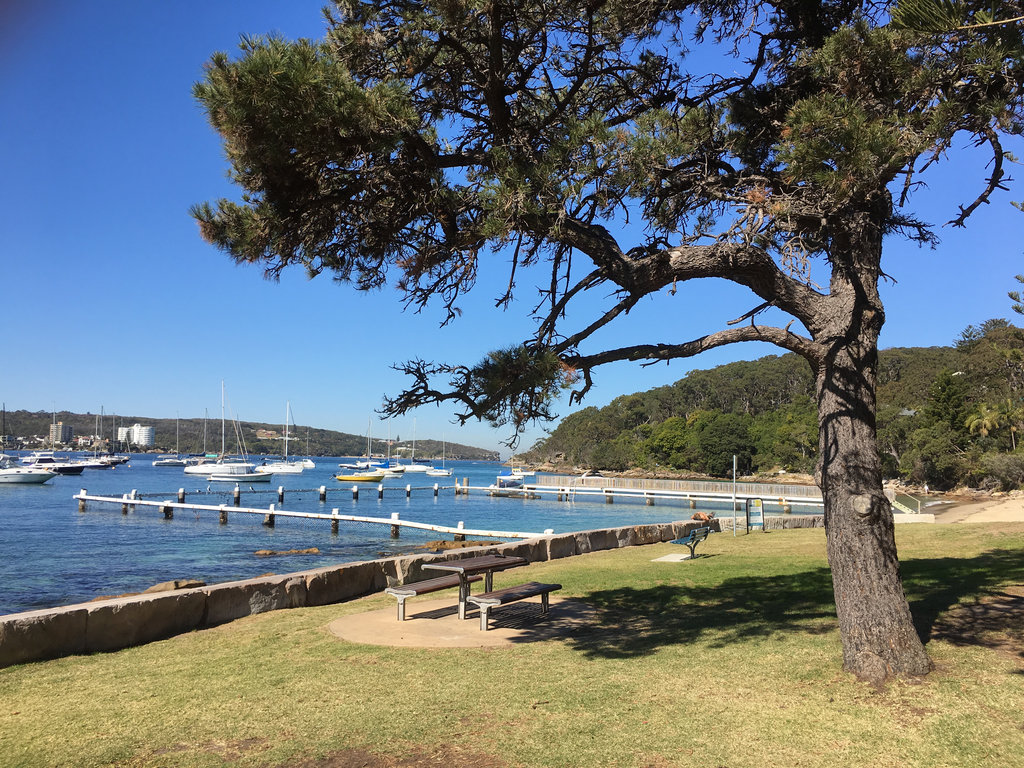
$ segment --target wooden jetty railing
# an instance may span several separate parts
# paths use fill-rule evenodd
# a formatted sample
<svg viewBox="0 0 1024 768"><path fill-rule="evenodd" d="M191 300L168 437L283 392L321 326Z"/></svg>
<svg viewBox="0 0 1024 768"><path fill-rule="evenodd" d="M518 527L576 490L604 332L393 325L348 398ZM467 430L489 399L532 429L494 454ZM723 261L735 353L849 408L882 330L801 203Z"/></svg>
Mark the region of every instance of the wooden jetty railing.
<svg viewBox="0 0 1024 768"><path fill-rule="evenodd" d="M158 500L142 498L134 492L117 497L90 495L85 488L72 498L79 502L79 511L85 511L89 502L121 505L123 515L139 506L156 508L168 519L172 519L175 510L185 510L198 513L204 511L218 513L221 525L227 523L229 514L263 515L263 526L274 527L277 517L331 521L332 534L338 532L339 522L365 523L390 526L392 538L398 538L400 529L406 528L430 531L452 535L456 541L465 540L466 536L503 539L527 539L553 535L553 529L548 529L541 533L467 529L461 520L455 527L402 520L397 512L386 518L341 514L336 507L330 513L302 512L278 509L272 504L266 509L223 504L216 505L188 503L167 499ZM179 499L184 495L179 491Z"/></svg>

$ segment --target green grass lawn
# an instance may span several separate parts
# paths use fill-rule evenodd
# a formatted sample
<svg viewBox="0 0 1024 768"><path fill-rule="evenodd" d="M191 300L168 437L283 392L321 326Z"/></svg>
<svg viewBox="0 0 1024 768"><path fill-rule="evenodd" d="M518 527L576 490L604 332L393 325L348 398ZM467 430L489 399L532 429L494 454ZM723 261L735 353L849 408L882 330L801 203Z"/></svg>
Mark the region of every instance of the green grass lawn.
<svg viewBox="0 0 1024 768"><path fill-rule="evenodd" d="M121 652L69 658L0 670L0 766L357 766L582 767L746 766L1024 766L1024 613L983 611L985 598L1024 583L1024 524L904 525L897 532L908 597L937 670L922 682L896 682L880 692L844 674L821 530L799 530L742 536L715 534L697 549L707 555L691 562L651 562L680 547L667 544L630 548L533 565L521 577L564 584L560 595L585 601L598 609L599 627L568 639L486 649L407 649L348 644L330 635L326 625L338 615L393 606L393 598L376 596L339 605L274 612Z"/></svg>

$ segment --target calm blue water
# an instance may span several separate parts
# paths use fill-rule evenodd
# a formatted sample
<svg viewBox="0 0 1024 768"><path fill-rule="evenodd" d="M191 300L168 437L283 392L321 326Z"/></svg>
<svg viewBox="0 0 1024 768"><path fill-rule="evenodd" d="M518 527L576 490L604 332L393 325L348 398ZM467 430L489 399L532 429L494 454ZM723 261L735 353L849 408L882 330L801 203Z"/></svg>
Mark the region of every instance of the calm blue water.
<svg viewBox="0 0 1024 768"><path fill-rule="evenodd" d="M439 534L402 529L401 539L391 540L387 526L341 522L338 535L332 535L328 521L276 518L276 528L263 527L260 516L230 515L228 525L219 525L218 514L177 512L173 520L165 520L156 508L141 507L123 516L120 505L90 504L84 513L71 497L84 487L90 494L116 496L133 491L174 500L178 487L190 494L186 501L203 504L231 504L231 484L208 485L205 480L185 475L180 467L152 467L153 455L135 455L130 464L107 470L86 470L82 476L58 476L40 487L0 484L0 615L84 601L100 596L136 592L163 581L188 578L212 583L301 570L416 551L427 541L442 538ZM284 510L328 513L336 506L341 514L387 517L397 511L403 519L454 526L462 520L466 528L534 532L552 529L557 533L688 518L692 510L666 506L648 507L640 503L559 502L555 500L495 498L479 493L456 497L451 486L467 477L471 486L488 486L502 467L493 462L448 462L455 472L452 478L427 478L421 475L384 479L385 497L378 501L375 484L362 486L359 501L352 501L351 484L334 480L339 458L316 457L317 467L298 475L278 475L258 493L243 492L242 505L264 508L277 501L276 488L285 487ZM255 551L305 549L318 547L320 555L256 557ZM330 490L326 504L319 501L316 489L323 484ZM442 488L435 500L432 490L435 480ZM406 483L413 486L411 498L405 498ZM220 493L196 495L210 487Z"/></svg>

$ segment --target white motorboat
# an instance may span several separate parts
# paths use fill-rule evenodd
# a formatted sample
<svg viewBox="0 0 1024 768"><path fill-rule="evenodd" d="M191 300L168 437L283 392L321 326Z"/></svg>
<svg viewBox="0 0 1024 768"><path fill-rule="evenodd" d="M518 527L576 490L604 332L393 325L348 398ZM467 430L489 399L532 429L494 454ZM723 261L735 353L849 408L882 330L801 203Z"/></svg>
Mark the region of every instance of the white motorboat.
<svg viewBox="0 0 1024 768"><path fill-rule="evenodd" d="M152 462L152 466L179 466L183 467L188 465L188 461L186 458L175 455L171 455L161 455Z"/></svg>
<svg viewBox="0 0 1024 768"><path fill-rule="evenodd" d="M52 451L36 451L21 459L22 465L39 469L45 469L60 475L81 475L87 467L87 463L66 457L58 456Z"/></svg>
<svg viewBox="0 0 1024 768"><path fill-rule="evenodd" d="M0 454L0 484L43 484L58 474L56 472L40 467L22 465L10 456Z"/></svg>
<svg viewBox="0 0 1024 768"><path fill-rule="evenodd" d="M224 474L218 471L216 471L207 477L208 482L256 483L269 483L272 478L272 473L266 472L252 472L229 474ZM214 467L217 465L209 465Z"/></svg>

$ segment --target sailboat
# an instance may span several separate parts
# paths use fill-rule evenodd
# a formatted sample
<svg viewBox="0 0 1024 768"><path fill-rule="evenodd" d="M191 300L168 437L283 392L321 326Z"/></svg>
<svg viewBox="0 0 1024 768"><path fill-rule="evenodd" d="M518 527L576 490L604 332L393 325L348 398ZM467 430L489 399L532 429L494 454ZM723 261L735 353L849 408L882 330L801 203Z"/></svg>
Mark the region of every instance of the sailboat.
<svg viewBox="0 0 1024 768"><path fill-rule="evenodd" d="M254 472L255 464L246 461L235 459L228 459L225 455L225 442L226 438L224 408L224 385L222 381L222 443L220 457L214 462L185 466L184 470L185 474L206 476L213 480L214 475L219 480L229 476L257 482L269 481L270 474Z"/></svg>
<svg viewBox="0 0 1024 768"><path fill-rule="evenodd" d="M185 466L189 463L188 460L180 455L179 440L179 420L176 413L176 451L174 455L160 455L157 459L152 462L152 466Z"/></svg>
<svg viewBox="0 0 1024 768"><path fill-rule="evenodd" d="M412 454L409 463L399 464L404 473L426 473L431 467L430 465L422 462L417 462L415 457L416 445L416 421L414 418L413 429Z"/></svg>
<svg viewBox="0 0 1024 768"><path fill-rule="evenodd" d="M442 467L432 467L426 470L426 476L444 477L452 476L452 470L445 467L445 448L446 448L444 436L442 437Z"/></svg>
<svg viewBox="0 0 1024 768"><path fill-rule="evenodd" d="M288 455L289 433L290 401L286 401L286 416L284 426L284 454L282 460L269 462L265 462L261 465L256 467L255 471L260 473L281 474L298 474L303 472L305 466L302 461L288 461Z"/></svg>

